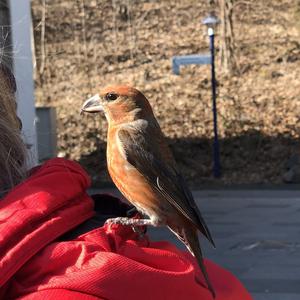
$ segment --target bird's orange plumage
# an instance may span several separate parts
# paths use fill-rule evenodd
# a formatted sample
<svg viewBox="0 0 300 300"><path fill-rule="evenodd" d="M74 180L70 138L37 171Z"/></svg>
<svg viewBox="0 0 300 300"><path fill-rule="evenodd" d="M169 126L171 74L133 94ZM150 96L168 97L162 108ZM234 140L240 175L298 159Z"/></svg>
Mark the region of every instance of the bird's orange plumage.
<svg viewBox="0 0 300 300"><path fill-rule="evenodd" d="M198 229L213 243L211 236L191 194L177 168L175 161L152 111L150 104L144 95L136 89L125 86L112 86L101 91L97 97L85 102L82 109L88 112L95 112L103 110L108 121L107 150L107 163L109 172L113 181L125 197L141 212L150 218L143 224L150 224L155 226L164 225L168 226L187 247L196 258L210 290L214 293L204 266L197 234ZM136 220L132 220L125 223L135 225Z"/></svg>

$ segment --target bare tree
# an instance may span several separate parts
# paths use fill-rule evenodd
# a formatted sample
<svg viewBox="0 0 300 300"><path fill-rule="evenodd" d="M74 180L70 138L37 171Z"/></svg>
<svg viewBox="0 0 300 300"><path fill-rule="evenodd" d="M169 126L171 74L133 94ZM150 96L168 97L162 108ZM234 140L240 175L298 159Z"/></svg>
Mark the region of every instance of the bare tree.
<svg viewBox="0 0 300 300"><path fill-rule="evenodd" d="M41 0L42 11L41 28L40 49L41 47L41 58L39 72L40 76L43 76L44 71L45 67L46 54L45 45L45 37L46 19L46 0Z"/></svg>
<svg viewBox="0 0 300 300"><path fill-rule="evenodd" d="M221 36L221 62L224 72L231 74L237 71L237 65L235 55L235 43L233 25L233 4L234 0L219 0L220 14L221 24L220 28Z"/></svg>
<svg viewBox="0 0 300 300"><path fill-rule="evenodd" d="M0 62L5 64L11 68L12 66L12 50L11 35L10 22L9 7L8 2L7 0L4 0L0 1Z"/></svg>

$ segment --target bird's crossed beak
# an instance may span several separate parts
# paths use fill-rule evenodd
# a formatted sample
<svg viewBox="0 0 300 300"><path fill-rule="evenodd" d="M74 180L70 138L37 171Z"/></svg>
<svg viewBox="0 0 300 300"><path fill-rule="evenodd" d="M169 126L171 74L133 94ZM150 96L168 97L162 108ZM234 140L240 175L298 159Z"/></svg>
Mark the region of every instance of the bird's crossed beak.
<svg viewBox="0 0 300 300"><path fill-rule="evenodd" d="M81 108L81 113L86 112L90 113L94 113L98 112L103 111L103 107L100 101L101 101L99 94L97 94L93 96L85 101Z"/></svg>

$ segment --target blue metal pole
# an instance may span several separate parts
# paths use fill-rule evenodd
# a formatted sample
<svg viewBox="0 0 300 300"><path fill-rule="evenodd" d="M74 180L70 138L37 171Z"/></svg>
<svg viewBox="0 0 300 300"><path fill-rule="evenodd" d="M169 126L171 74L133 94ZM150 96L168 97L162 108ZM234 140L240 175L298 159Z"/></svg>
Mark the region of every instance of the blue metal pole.
<svg viewBox="0 0 300 300"><path fill-rule="evenodd" d="M218 133L217 120L217 116L216 95L216 89L215 70L215 66L214 45L214 32L213 28L209 28L208 33L210 40L211 63L211 76L212 90L213 112L213 119L214 133L213 154L214 162L213 167L213 171L214 177L218 178L221 176L221 172L219 146Z"/></svg>

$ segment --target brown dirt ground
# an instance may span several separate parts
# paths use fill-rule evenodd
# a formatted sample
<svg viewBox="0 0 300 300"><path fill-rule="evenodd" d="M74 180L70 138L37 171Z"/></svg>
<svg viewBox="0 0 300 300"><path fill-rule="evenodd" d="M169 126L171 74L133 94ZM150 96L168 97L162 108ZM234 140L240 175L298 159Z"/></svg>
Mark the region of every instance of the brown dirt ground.
<svg viewBox="0 0 300 300"><path fill-rule="evenodd" d="M206 30L200 22L210 9L208 1L183 0L179 1L87 1L53 0L46 5L45 50L45 67L41 69L42 62L41 21L42 8L39 0L33 0L33 12L37 71L36 76L36 98L38 105L57 107L59 155L80 161L92 175L94 183L110 182L105 170L105 145L107 124L104 117L80 116L79 110L84 100L104 86L114 83L128 83L143 91L150 101L161 126L173 150L181 170L190 183L195 186L203 184L218 184L281 183L287 159L299 150L300 114L300 87L299 83L300 73L300 11L292 0L274 1L236 1L235 14L235 28L238 68L237 75L228 76L222 72L219 61L217 65L219 125L222 171L222 178L215 180L212 175L212 116L209 66L190 66L182 68L180 76L172 75L171 57L177 55L204 53L208 51L208 42Z"/></svg>

